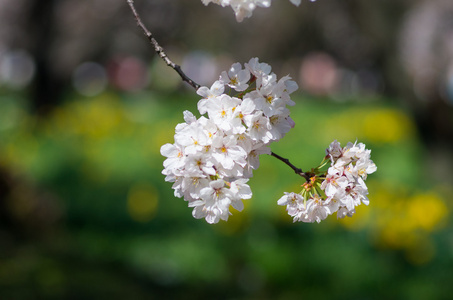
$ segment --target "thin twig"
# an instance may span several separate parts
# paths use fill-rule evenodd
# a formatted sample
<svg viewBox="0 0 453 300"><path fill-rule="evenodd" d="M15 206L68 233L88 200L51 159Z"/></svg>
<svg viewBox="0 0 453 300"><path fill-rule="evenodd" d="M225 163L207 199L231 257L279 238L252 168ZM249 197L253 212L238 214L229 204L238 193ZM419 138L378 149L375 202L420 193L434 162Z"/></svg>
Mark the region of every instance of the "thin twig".
<svg viewBox="0 0 453 300"><path fill-rule="evenodd" d="M310 180L311 174L309 173L303 172L302 169L296 167L292 164L289 161L289 159L281 157L281 156L273 152L271 152L271 156L275 157L286 164L287 165L294 170L296 174L301 176L301 177L305 178L308 183Z"/></svg>
<svg viewBox="0 0 453 300"><path fill-rule="evenodd" d="M138 25L143 31L145 35L151 43L154 48L155 52L162 58L167 65L175 70L179 74L183 81L187 82L190 85L196 90L201 86L196 83L183 72L180 66L176 64L171 60L169 58L162 47L159 44L150 31L146 27L143 23L141 19L134 6L134 0L126 0L134 15Z"/></svg>

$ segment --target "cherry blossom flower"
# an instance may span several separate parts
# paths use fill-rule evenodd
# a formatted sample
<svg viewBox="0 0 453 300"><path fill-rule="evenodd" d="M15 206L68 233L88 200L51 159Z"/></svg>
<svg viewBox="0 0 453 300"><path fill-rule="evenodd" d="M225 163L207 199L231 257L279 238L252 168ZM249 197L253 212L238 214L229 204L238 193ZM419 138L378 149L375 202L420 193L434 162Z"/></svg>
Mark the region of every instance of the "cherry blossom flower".
<svg viewBox="0 0 453 300"><path fill-rule="evenodd" d="M295 217L294 221L299 218L299 215L304 214L305 214L306 210L305 202L303 197L299 194L297 194L293 192L289 193L285 192L283 196L277 201L277 204L282 206L286 205L287 206L286 210L290 216Z"/></svg>
<svg viewBox="0 0 453 300"><path fill-rule="evenodd" d="M277 203L280 205L287 205L288 214L293 217L294 221L311 222L319 222L323 220L328 216L336 212L338 218L343 218L347 216L352 216L355 212L355 207L362 204L369 205L368 193L368 189L365 183L367 176L377 170L376 166L370 158L371 151L366 149L364 143L348 143L343 149L335 139L326 150L326 157L325 162L330 161L331 165L325 174L318 170L325 164L324 162L317 168L313 170L314 176L310 178L310 181L303 185L304 189L301 193L305 201L304 209L298 209L295 214L294 204L280 199ZM318 186L325 193L325 200L318 191Z"/></svg>
<svg viewBox="0 0 453 300"><path fill-rule="evenodd" d="M193 209L192 215L196 218L204 218L209 224L228 219L230 206L241 212L243 208L242 199L251 199L252 193L247 183L248 179L253 176L253 171L259 167L259 155L270 154L269 144L282 138L294 126L294 122L289 116L289 110L285 106L294 104L289 95L298 87L288 75L277 81L276 75L272 73L269 65L262 63L256 58L252 58L243 68L239 63L233 64L228 72L222 72L219 79L210 88L200 87L196 92L202 97L196 106L201 114L208 114L197 119L189 110L184 112L184 123L177 124L175 130L175 143L162 146L161 154L166 157L162 173L166 176L165 180L173 183L175 197L183 197ZM257 107L257 97L263 97L256 89L260 89L279 98L278 107L267 110L265 106ZM225 86L239 94L235 97L225 94ZM251 82L255 83L254 87L250 87ZM221 4L220 0L213 2Z"/></svg>
<svg viewBox="0 0 453 300"><path fill-rule="evenodd" d="M234 63L228 71L228 72L224 71L221 73L220 78L220 82L227 85L231 88L235 89L237 91L243 91L247 89L249 80L250 80L250 74L247 70L243 70L242 67L240 63Z"/></svg>
<svg viewBox="0 0 453 300"><path fill-rule="evenodd" d="M271 7L271 0L202 0L203 4L207 5L210 3L221 5L223 7L227 6L231 6L235 14L236 18L238 22L242 22L244 18L250 17L252 15L253 11L257 6L264 7ZM299 7L301 0L290 0L291 3Z"/></svg>

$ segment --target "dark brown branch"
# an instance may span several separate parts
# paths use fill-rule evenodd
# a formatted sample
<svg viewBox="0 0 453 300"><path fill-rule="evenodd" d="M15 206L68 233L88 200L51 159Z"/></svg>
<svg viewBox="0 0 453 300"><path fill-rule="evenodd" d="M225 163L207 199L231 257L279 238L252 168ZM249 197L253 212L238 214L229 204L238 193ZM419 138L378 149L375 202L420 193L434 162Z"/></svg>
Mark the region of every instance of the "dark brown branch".
<svg viewBox="0 0 453 300"><path fill-rule="evenodd" d="M171 60L169 58L162 47L161 47L152 34L146 27L143 23L141 19L134 6L134 0L126 0L133 13L136 19L138 25L143 31L145 35L151 43L154 48L155 52L162 58L167 65L175 70L179 74L183 81L187 82L190 85L196 90L201 86L196 83L183 72L180 66L176 64Z"/></svg>
<svg viewBox="0 0 453 300"><path fill-rule="evenodd" d="M289 159L281 157L281 156L273 152L271 152L271 156L275 157L286 164L287 165L294 170L296 174L301 176L301 177L305 178L308 183L312 174L308 173L302 171L302 169L296 167L292 164L289 161Z"/></svg>

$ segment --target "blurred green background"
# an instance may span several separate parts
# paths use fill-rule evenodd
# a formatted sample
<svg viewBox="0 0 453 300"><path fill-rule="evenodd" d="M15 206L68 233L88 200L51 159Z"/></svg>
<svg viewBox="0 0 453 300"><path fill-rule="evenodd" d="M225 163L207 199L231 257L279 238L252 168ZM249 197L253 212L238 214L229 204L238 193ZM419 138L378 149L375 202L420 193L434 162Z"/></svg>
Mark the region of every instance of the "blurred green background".
<svg viewBox="0 0 453 300"><path fill-rule="evenodd" d="M186 202L173 196L172 184L164 182L160 146L172 142L176 124L181 123L183 110L196 111L197 96L154 53L136 25L125 1L24 0L0 3L0 194L0 299L437 299L451 299L453 271L452 174L453 49L451 45L453 10L452 1L306 1L297 9L287 1L274 1L271 9L256 9L252 18L237 25L231 9L204 5L199 1L135 1L143 19L177 64L199 83L209 85L233 62L244 62L255 56L272 65L279 78L289 73L299 84L300 90L292 95L296 104L290 112L297 125L271 149L305 170L315 166L323 159L325 149L335 138L343 144L357 139L367 145L379 170L368 177L370 206L359 206L354 217L339 221L333 216L319 224L295 223L276 202L287 191L299 192L302 179L274 157L261 156L261 165L250 182L254 197L245 201L244 212L234 211L228 222L211 225L193 218Z"/></svg>

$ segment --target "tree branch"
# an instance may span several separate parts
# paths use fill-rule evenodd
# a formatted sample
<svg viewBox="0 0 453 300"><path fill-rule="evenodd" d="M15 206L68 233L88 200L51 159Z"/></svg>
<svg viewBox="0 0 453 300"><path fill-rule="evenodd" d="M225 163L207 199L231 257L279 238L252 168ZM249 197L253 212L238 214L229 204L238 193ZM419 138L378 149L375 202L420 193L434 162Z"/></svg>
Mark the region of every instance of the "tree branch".
<svg viewBox="0 0 453 300"><path fill-rule="evenodd" d="M137 22L137 26L141 28L148 39L151 43L155 51L164 61L167 65L175 70L179 74L183 81L187 82L190 85L196 90L201 86L196 83L183 72L180 66L176 64L171 60L169 58L162 47L159 44L150 31L146 27L143 23L141 19L134 6L134 0L126 0L131 10L134 15Z"/></svg>
<svg viewBox="0 0 453 300"><path fill-rule="evenodd" d="M289 161L289 159L281 157L281 156L273 152L271 152L271 156L275 157L286 164L287 165L294 170L296 174L301 176L301 177L305 178L308 183L312 174L307 172L303 172L302 169L296 167L292 164Z"/></svg>
<svg viewBox="0 0 453 300"><path fill-rule="evenodd" d="M167 55L164 50L143 23L138 13L135 8L133 0L126 0L131 10L134 15L137 22L137 26L141 28L148 39L151 43L155 51L164 61L167 65L175 70L179 74L183 81L187 82L190 85L196 90L201 86L196 83L183 72L180 66L174 63ZM303 172L302 169L296 167L288 161L290 160L285 158L278 155L271 151L271 155L283 162L294 170L296 174L306 179L308 183L312 174L310 173Z"/></svg>

